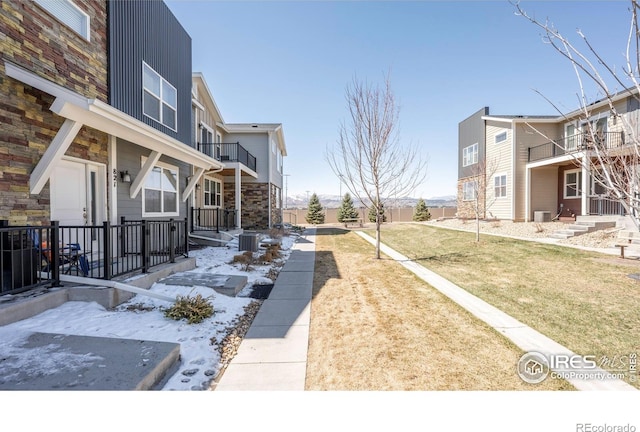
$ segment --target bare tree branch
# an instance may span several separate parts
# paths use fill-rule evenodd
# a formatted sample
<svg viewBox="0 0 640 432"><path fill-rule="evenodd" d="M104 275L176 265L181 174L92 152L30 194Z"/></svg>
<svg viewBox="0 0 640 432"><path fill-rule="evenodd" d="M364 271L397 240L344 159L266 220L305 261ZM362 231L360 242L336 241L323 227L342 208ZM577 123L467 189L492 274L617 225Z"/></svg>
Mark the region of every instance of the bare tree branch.
<svg viewBox="0 0 640 432"><path fill-rule="evenodd" d="M391 86L389 76L386 74L383 86L374 86L366 82L361 82L355 76L344 92L349 114L349 120L340 124L339 135L336 145L326 150L326 158L332 170L345 184L352 195L358 198L364 206L377 206L376 235L376 258L380 258L380 234L381 214L386 200L400 196L408 196L425 180L427 161L415 147L401 143L398 132L399 112Z"/></svg>

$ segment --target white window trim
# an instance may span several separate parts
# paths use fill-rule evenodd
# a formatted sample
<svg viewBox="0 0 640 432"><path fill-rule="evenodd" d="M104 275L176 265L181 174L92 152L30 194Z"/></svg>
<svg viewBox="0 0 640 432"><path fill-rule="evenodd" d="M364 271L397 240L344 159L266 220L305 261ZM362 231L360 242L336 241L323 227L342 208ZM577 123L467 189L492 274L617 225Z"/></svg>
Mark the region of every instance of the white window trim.
<svg viewBox="0 0 640 432"><path fill-rule="evenodd" d="M211 135L211 142L208 143L212 145L216 135L216 134L213 128L212 128L205 123L203 122L199 124L203 127L201 128L207 130ZM203 147L202 149L201 147L201 152L211 157L215 157L216 151L215 146L211 145L207 147L208 151L208 154ZM202 131L200 131L200 134L198 138L199 140L202 139ZM201 142L201 144L203 143L205 142Z"/></svg>
<svg viewBox="0 0 640 432"><path fill-rule="evenodd" d="M463 148L463 167L465 167L473 165L477 163L478 161L478 142ZM467 160L469 159L468 155L470 152L473 156L470 161ZM474 151L470 150L475 147Z"/></svg>
<svg viewBox="0 0 640 432"><path fill-rule="evenodd" d="M497 199L502 199L507 198L508 194L507 192L508 188L508 175L505 173L497 173L499 174L495 174L493 179L494 197ZM500 185L499 187L502 188L504 187L505 194L503 195L497 195L496 193L496 189L498 188L495 184L495 182L496 178L500 178L504 176L505 180L504 185Z"/></svg>
<svg viewBox="0 0 640 432"><path fill-rule="evenodd" d="M507 141L508 137L508 133L507 131L503 131L494 135L494 143L497 144ZM503 135L504 133L504 139L498 140L498 136Z"/></svg>
<svg viewBox="0 0 640 432"><path fill-rule="evenodd" d="M147 63L143 61L142 72L142 98L143 115L161 124L171 130L177 133L178 121L178 109L177 105L178 93L176 88L167 80ZM160 101L159 120L145 113L144 104L144 92L146 91ZM145 87L144 82L144 74L145 66L160 78L160 96ZM176 96L176 106L174 107L165 100L162 94L163 92L163 84L165 83L170 87L175 90ZM163 121L163 105L167 105L174 110L174 120L175 128L168 125Z"/></svg>
<svg viewBox="0 0 640 432"><path fill-rule="evenodd" d="M146 185L143 185L142 190L142 201L141 205L142 209L142 217L162 217L179 216L180 206L180 175L178 167L164 162L158 161L153 168L158 167L165 169L172 170L176 171L177 180L176 189L176 212L146 212L145 205L145 197ZM142 157L142 166L145 162L147 157ZM164 205L164 201L162 201L162 205Z"/></svg>
<svg viewBox="0 0 640 432"><path fill-rule="evenodd" d="M202 194L202 198L203 208L222 208L223 204L223 198L222 181L218 179L211 177L205 176L203 180ZM216 183L220 186L220 191L219 195L220 199L220 205L211 204L207 205L205 198L206 192L207 194L205 185L207 181L211 182ZM210 191L209 194L211 195L210 202L213 202L212 198L217 194Z"/></svg>
<svg viewBox="0 0 640 432"><path fill-rule="evenodd" d="M576 196L567 196L567 174L577 173L576 179L577 181L576 185L576 189L580 189L579 186L581 186L581 178L582 174L581 169L574 169L572 170L568 170L564 171L563 178L563 199L577 199L581 198L582 194L580 190L576 190ZM584 189L584 187L581 188Z"/></svg>
<svg viewBox="0 0 640 432"><path fill-rule="evenodd" d="M58 14L56 9L51 7L51 1L43 0L35 0L36 5L37 4L57 20L86 40L90 42L90 16L76 5L72 0L58 0L58 4L64 4L72 8L76 12L80 14L83 19L82 28L78 29L73 27L69 22L65 20L65 17Z"/></svg>
<svg viewBox="0 0 640 432"><path fill-rule="evenodd" d="M475 180L470 180L472 181L467 181L463 182L462 191L463 201L475 201L477 192L477 181ZM471 197L467 199L465 192L466 185L471 185Z"/></svg>

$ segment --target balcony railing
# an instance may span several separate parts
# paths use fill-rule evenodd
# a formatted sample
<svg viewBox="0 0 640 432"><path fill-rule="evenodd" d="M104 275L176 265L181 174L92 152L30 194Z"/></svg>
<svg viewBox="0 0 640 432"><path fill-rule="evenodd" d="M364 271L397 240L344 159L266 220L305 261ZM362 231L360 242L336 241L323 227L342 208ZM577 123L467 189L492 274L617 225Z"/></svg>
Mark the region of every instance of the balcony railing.
<svg viewBox="0 0 640 432"><path fill-rule="evenodd" d="M29 290L42 286L60 286L60 274L66 274L107 280L139 271L145 273L154 266L175 261L180 255L188 256L187 220L145 221L130 221L122 218L120 224L112 225L108 222L95 226L61 226L55 221L49 226L30 226L10 227L4 222L0 227L0 295L16 293Z"/></svg>
<svg viewBox="0 0 640 432"><path fill-rule="evenodd" d="M614 215L625 216L626 212L625 208L619 200L608 197L602 196L590 196L589 199L589 215Z"/></svg>
<svg viewBox="0 0 640 432"><path fill-rule="evenodd" d="M625 144L624 139L624 134L621 132L607 132L594 135L587 133L582 133L558 139L557 140L528 148L528 162L533 162L586 150L597 148L601 150L609 150L621 147Z"/></svg>
<svg viewBox="0 0 640 432"><path fill-rule="evenodd" d="M236 227L236 219L237 209L206 208L195 208L191 207L191 218L190 231L211 231L220 232L220 230L228 231Z"/></svg>
<svg viewBox="0 0 640 432"><path fill-rule="evenodd" d="M203 153L216 159L222 162L238 162L243 164L251 170L256 171L256 158L237 142L235 143L199 143L197 145L197 149Z"/></svg>

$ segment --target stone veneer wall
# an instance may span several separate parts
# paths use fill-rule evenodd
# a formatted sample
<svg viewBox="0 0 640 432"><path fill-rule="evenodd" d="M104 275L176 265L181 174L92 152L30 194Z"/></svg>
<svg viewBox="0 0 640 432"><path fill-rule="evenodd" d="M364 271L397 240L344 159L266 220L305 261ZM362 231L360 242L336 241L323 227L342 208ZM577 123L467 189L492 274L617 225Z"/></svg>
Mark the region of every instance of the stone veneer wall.
<svg viewBox="0 0 640 432"><path fill-rule="evenodd" d="M282 223L282 197L281 190L277 186L272 184L270 193L271 205L271 218L272 224Z"/></svg>
<svg viewBox="0 0 640 432"><path fill-rule="evenodd" d="M241 187L242 199L242 228L253 229L267 229L269 222L269 185L266 183L243 183Z"/></svg>
<svg viewBox="0 0 640 432"><path fill-rule="evenodd" d="M32 2L9 0L3 0L0 7L0 125L0 219L9 220L11 225L44 224L49 222L50 206L48 183L39 195L30 195L28 178L65 119L52 113L49 108L55 98L6 76L4 62L8 61L18 65L48 80L86 96L108 102L107 73L106 1L91 0L75 3L91 16L91 40L87 41L59 22ZM83 126L65 155L107 164L107 134Z"/></svg>
<svg viewBox="0 0 640 432"><path fill-rule="evenodd" d="M474 208L475 204L475 200L471 201L467 201L463 200L463 184L467 181L471 181L473 180L472 176L467 178L459 179L457 186L457 217L465 219L470 218L475 219L476 213ZM480 212L479 216L481 220L485 218L484 205L484 190L480 190L479 193L480 204L479 206Z"/></svg>

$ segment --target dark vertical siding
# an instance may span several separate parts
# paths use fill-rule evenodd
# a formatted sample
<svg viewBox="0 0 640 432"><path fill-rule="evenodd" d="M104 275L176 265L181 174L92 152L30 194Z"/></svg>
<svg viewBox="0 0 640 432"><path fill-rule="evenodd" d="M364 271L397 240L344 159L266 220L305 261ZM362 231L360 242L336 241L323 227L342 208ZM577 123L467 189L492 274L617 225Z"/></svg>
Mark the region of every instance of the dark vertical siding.
<svg viewBox="0 0 640 432"><path fill-rule="evenodd" d="M163 1L147 0L110 0L108 11L110 54L109 68L110 90L110 104L116 108L188 145L191 139L190 125L191 117L191 39ZM177 89L177 133L143 114L142 107L142 61L146 63Z"/></svg>
<svg viewBox="0 0 640 432"><path fill-rule="evenodd" d="M466 119L459 123L458 146L458 179L460 179L477 174L473 172L475 165L471 166L463 167L463 148L478 142L478 162L483 161L485 156L485 132L484 121L481 117L489 114L489 107L484 107Z"/></svg>

